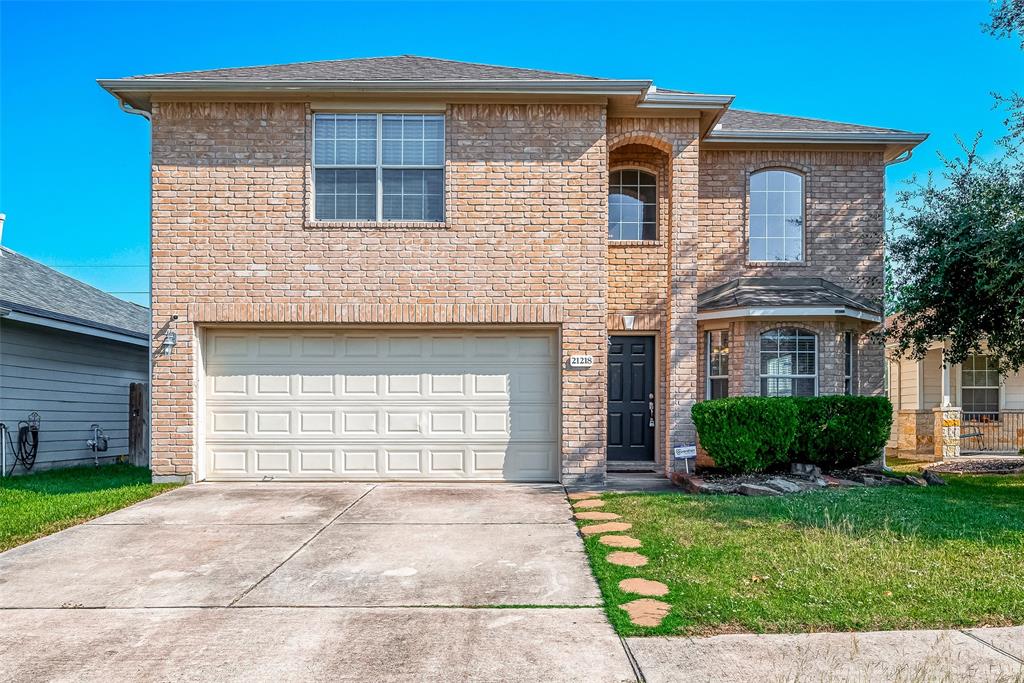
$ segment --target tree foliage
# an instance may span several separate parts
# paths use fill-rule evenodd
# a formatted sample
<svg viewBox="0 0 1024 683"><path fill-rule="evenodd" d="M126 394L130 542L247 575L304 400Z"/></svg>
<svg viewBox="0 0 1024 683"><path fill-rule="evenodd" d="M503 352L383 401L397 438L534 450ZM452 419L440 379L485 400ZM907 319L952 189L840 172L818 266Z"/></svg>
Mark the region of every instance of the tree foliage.
<svg viewBox="0 0 1024 683"><path fill-rule="evenodd" d="M943 166L938 181L931 173L924 183L912 178L906 190L897 193L897 207L892 214L888 239L892 270L887 281L889 308L898 313L884 335L896 344L898 352L921 358L933 340L947 339L947 363L959 363L969 354L984 351L990 354L1002 373L1024 368L1024 164L1020 148L1024 137L1024 98L1017 92L1006 95L995 94L997 105L1006 106L1008 134L998 142L1003 154L987 159L977 153L980 132L969 146L957 140L964 154L953 159L940 155ZM1024 0L1001 0L993 4L991 20L984 29L998 38L1019 37L1024 50Z"/></svg>
<svg viewBox="0 0 1024 683"><path fill-rule="evenodd" d="M894 263L892 298L898 312L885 335L896 343L899 352L921 358L933 340L948 339L947 361L955 364L986 347L1003 373L1024 368L1024 167L1018 149L1008 145L1005 156L986 160L977 154L978 135L972 145L962 145L963 157L943 158L942 184L931 175L922 184L913 179L907 189L897 193L897 208L892 215L889 247Z"/></svg>

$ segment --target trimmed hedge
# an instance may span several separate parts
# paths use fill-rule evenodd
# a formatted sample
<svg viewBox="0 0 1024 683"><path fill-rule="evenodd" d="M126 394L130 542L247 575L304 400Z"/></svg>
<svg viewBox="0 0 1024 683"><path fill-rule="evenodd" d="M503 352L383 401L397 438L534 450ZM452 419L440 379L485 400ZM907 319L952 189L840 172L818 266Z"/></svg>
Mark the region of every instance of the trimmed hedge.
<svg viewBox="0 0 1024 683"><path fill-rule="evenodd" d="M757 397L735 397L698 402L692 407L692 415L700 440L701 445L718 466L733 472L758 472L787 461L788 452L796 433L798 415L796 405L791 401Z"/></svg>
<svg viewBox="0 0 1024 683"><path fill-rule="evenodd" d="M891 432L892 406L887 397L839 396L810 397L738 397L703 401L693 405L692 414L702 447L720 468L735 472L758 472L790 462L811 462L827 470L846 468L865 464L878 458Z"/></svg>
<svg viewBox="0 0 1024 683"><path fill-rule="evenodd" d="M892 405L886 397L854 396L839 395L789 399L795 403L799 415L797 431L789 453L791 462L811 462L827 470L847 468L866 464L878 458L890 435L892 424Z"/></svg>

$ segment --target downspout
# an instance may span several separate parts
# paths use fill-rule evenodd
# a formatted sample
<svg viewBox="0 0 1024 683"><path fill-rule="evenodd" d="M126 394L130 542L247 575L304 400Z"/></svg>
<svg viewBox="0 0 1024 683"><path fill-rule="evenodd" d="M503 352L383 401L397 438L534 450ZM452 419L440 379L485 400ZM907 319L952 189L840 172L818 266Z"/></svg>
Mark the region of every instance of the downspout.
<svg viewBox="0 0 1024 683"><path fill-rule="evenodd" d="M128 104L121 98L117 98L120 109L126 113L141 116L148 121L151 121L151 113L144 110L138 109Z"/></svg>
<svg viewBox="0 0 1024 683"><path fill-rule="evenodd" d="M147 452L150 468L152 461L153 418L152 404L153 382L153 348L152 344L153 314L152 283L153 283L152 248L153 229L152 222L152 135L151 133L150 148L150 220L149 243L149 266L148 270L150 291L149 314L149 345L147 351L147 383L145 412L147 421L146 432L148 437ZM141 116L152 124L152 116L150 112L136 108L126 103L121 97L117 97L119 107L124 113Z"/></svg>

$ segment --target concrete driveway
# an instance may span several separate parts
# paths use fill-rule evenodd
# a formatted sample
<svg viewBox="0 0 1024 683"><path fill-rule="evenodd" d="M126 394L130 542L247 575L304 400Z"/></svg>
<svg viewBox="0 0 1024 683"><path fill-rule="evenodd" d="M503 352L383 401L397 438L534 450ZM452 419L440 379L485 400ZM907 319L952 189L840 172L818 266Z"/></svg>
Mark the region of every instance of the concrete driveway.
<svg viewBox="0 0 1024 683"><path fill-rule="evenodd" d="M186 487L0 554L0 680L218 680L636 680L621 643L608 624L561 486L470 484L273 484L202 484Z"/></svg>

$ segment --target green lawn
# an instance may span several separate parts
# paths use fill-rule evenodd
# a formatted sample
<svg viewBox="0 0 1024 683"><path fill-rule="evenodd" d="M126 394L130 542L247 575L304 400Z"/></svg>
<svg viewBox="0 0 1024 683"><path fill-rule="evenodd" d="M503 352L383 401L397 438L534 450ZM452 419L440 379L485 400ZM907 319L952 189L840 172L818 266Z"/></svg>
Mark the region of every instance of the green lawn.
<svg viewBox="0 0 1024 683"><path fill-rule="evenodd" d="M1024 476L949 477L947 487L912 487L862 488L766 498L674 494L606 494L604 510L618 513L634 526L628 533L644 542L640 551L651 559L647 566L635 569L610 565L602 559L611 551L591 536L585 543L613 625L623 635L873 630L1024 624ZM669 585L672 610L658 629L634 627L619 605L637 597L618 590L619 580L634 576L661 581Z"/></svg>
<svg viewBox="0 0 1024 683"><path fill-rule="evenodd" d="M173 484L151 484L149 469L125 465L111 465L98 468L91 466L62 469L0 479L0 551L4 550L135 503L177 486Z"/></svg>

